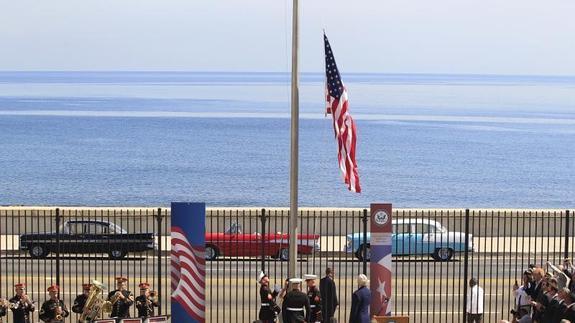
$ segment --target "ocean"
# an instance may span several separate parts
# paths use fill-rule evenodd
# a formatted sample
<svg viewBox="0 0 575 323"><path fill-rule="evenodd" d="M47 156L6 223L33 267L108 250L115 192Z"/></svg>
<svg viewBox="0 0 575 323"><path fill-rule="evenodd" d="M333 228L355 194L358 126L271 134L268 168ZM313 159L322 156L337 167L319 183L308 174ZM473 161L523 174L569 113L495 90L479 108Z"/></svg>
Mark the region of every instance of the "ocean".
<svg viewBox="0 0 575 323"><path fill-rule="evenodd" d="M289 75L283 73L103 72L0 72L0 205L166 206L172 201L204 201L209 206L289 206L290 90ZM350 110L358 126L357 158L363 193L348 192L337 166L336 144L329 116L325 117L323 75L303 73L300 86L301 93L299 202L301 206L368 207L371 202L391 202L396 207L515 208L574 208L575 201L575 77L543 76L455 75L403 74L342 74L350 99Z"/></svg>

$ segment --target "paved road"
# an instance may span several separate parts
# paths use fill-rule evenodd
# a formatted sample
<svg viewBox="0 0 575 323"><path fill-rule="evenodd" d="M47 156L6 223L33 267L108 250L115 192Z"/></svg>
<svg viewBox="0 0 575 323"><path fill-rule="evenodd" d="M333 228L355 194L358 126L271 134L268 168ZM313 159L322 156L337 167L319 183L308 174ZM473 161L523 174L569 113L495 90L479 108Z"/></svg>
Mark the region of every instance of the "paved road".
<svg viewBox="0 0 575 323"><path fill-rule="evenodd" d="M396 314L410 315L412 322L460 322L463 305L464 265L461 258L446 263L436 262L424 257L394 258L394 272L392 305ZM257 284L255 278L261 264L252 260L234 261L223 260L208 263L208 283L210 287L207 292L208 322L251 322L257 317L258 305ZM520 254L509 257L477 254L471 257L468 275L478 277L485 292L485 322L497 322L501 319L508 318L507 314L513 303L511 289L515 280L520 278L521 271L531 263L541 264L550 259L557 263L561 260L559 254L546 255L535 259L533 254ZM334 258L329 261L329 265L336 269L336 281L340 297L340 306L337 316L342 321L347 322L347 317L351 304L351 294L356 287L354 279L362 270L362 264L351 259ZM287 263L278 261L268 262L267 269L271 277L272 284L280 283L287 271ZM328 266L328 261L300 261L300 273L310 273L321 274L321 270Z"/></svg>
<svg viewBox="0 0 575 323"><path fill-rule="evenodd" d="M463 305L464 263L460 258L444 263L432 261L429 257L417 257L401 258L394 258L394 273L392 303L395 313L409 315L413 322L459 322ZM251 322L257 317L258 305L258 286L255 280L256 275L261 266L261 262L253 259L225 259L207 263L207 322ZM111 261L104 257L85 257L79 258L63 257L61 271L64 277L61 282L63 296L69 306L81 283L95 278L109 285L113 284L113 278L122 275L130 278L129 288L136 292L139 281L149 281L156 290L161 283L163 291L163 300L168 300L169 284L169 257L162 257L164 273L160 282L156 276L157 262L155 257L130 257L121 261ZM476 276L485 290L487 322L495 322L506 317L512 303L510 287L530 262L540 264L550 259L558 264L561 254L516 254L511 257L485 254L472 254L470 260L469 277ZM27 281L32 298L41 301L46 298L45 287L55 280L55 259L41 260L32 260L24 256L3 256L0 262L0 296L11 296L13 283ZM320 274L325 267L330 266L336 270L336 277L341 305L337 314L341 321L345 321L351 302L351 294L355 287L354 277L362 272L363 264L350 257L303 259L299 263L299 272ZM279 261L266 261L266 271L271 275L272 283L280 283L287 275L287 263ZM169 302L163 301L163 313L169 312Z"/></svg>

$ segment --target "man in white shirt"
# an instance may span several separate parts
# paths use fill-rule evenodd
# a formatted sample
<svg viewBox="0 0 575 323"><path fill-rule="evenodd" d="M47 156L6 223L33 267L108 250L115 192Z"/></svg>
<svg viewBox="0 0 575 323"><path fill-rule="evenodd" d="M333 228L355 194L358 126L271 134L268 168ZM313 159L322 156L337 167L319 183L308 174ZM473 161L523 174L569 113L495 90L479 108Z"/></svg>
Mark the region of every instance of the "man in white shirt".
<svg viewBox="0 0 575 323"><path fill-rule="evenodd" d="M467 310L466 308L467 316L467 323L480 323L482 322L484 303L484 293L483 289L479 286L476 278L471 278L469 281L469 285L470 289L468 290L467 299Z"/></svg>

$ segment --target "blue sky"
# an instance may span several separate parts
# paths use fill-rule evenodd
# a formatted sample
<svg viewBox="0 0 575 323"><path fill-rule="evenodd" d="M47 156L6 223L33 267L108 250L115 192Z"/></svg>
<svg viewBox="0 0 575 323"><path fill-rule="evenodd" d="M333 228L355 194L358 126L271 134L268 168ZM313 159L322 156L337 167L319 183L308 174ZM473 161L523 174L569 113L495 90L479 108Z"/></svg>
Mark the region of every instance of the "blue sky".
<svg viewBox="0 0 575 323"><path fill-rule="evenodd" d="M49 1L13 0L0 0L0 70L166 70L189 71L265 71L288 72L290 61L291 0L53 0ZM571 0L442 0L438 1L420 0L301 0L301 70L307 72L323 72L322 28L326 28L340 68L346 72L520 74L575 75L575 1Z"/></svg>

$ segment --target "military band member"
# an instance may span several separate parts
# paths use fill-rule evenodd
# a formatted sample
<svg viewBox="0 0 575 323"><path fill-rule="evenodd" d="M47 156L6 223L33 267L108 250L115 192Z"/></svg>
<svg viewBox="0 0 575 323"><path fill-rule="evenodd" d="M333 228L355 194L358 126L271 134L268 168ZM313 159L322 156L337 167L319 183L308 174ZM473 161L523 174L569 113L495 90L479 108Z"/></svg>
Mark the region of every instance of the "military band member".
<svg viewBox="0 0 575 323"><path fill-rule="evenodd" d="M290 281L291 287L291 291L288 292L285 297L282 305L283 321L285 323L301 323L306 322L306 317L309 316L310 310L310 306L309 299L306 294L301 291L301 286L302 278L291 278Z"/></svg>
<svg viewBox="0 0 575 323"><path fill-rule="evenodd" d="M6 299L0 298L0 323L4 322L3 321L3 317L7 315L7 311L10 306L10 304Z"/></svg>
<svg viewBox="0 0 575 323"><path fill-rule="evenodd" d="M310 312L308 316L308 322L312 323L315 322L322 322L322 309L321 294L319 288L317 288L316 283L317 276L308 274L303 276L306 282L308 291L307 290L307 295L309 299L310 305Z"/></svg>
<svg viewBox="0 0 575 323"><path fill-rule="evenodd" d="M63 301L58 298L59 289L59 285L51 285L47 290L49 294L50 299L43 303L39 315L40 320L49 323L63 323L65 318L69 316L69 312L66 307Z"/></svg>
<svg viewBox="0 0 575 323"><path fill-rule="evenodd" d="M26 285L22 283L19 283L14 286L16 295L9 300L11 310L13 311L13 323L31 323L30 313L35 311L35 306L33 302L26 293Z"/></svg>
<svg viewBox="0 0 575 323"><path fill-rule="evenodd" d="M129 310L130 306L134 303L134 298L131 292L127 288L127 278L123 277L116 277L116 285L117 289L109 293L107 300L112 303L112 308L111 317L118 318L116 319L130 318Z"/></svg>
<svg viewBox="0 0 575 323"><path fill-rule="evenodd" d="M88 298L88 296L90 292L91 284L84 284L82 285L83 293L78 295L77 295L75 299L72 307L72 311L75 313L82 314L84 310L84 307Z"/></svg>
<svg viewBox="0 0 575 323"><path fill-rule="evenodd" d="M257 281L260 285L260 294L261 306L259 312L259 320L263 323L268 323L275 322L277 317L281 310L276 303L276 298L279 293L279 287L274 289L274 291L271 290L269 286L269 277L262 272L259 273Z"/></svg>
<svg viewBox="0 0 575 323"><path fill-rule="evenodd" d="M140 296L135 298L136 307L138 312L138 317L146 318L147 317L154 316L154 307L159 307L159 303L156 297L157 296L155 292L150 292L150 285L145 282L139 284L140 292Z"/></svg>

